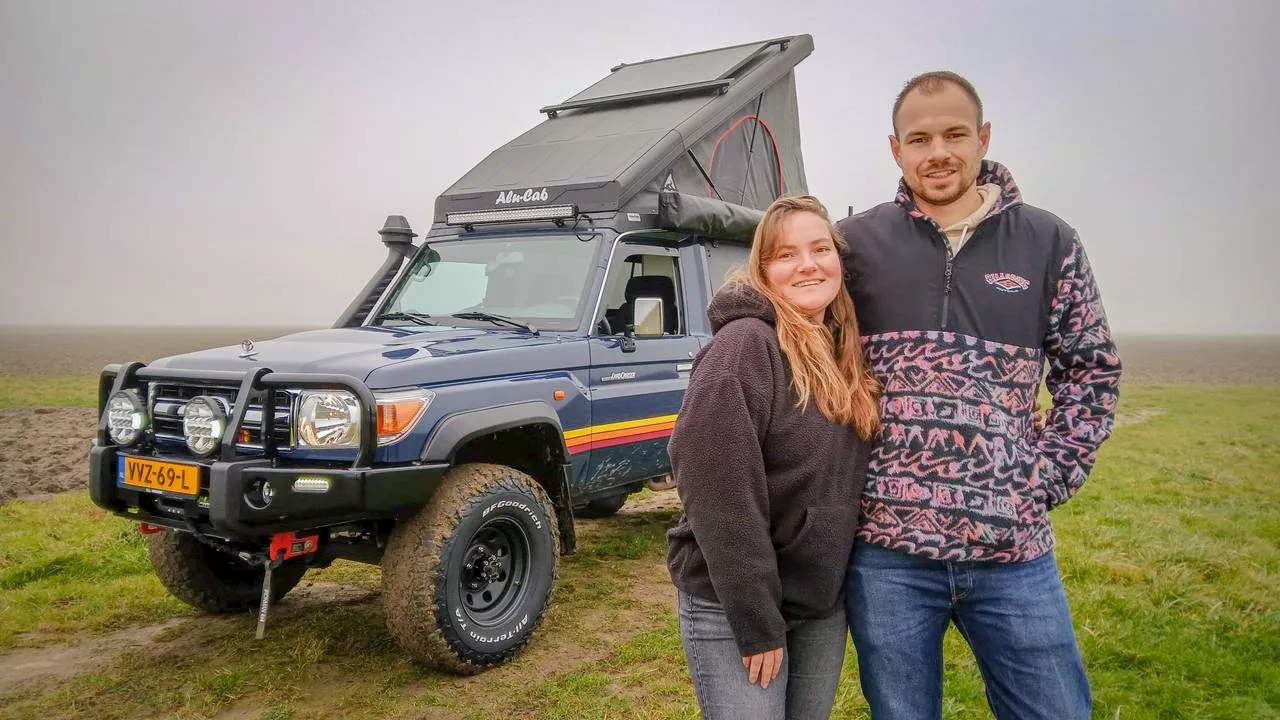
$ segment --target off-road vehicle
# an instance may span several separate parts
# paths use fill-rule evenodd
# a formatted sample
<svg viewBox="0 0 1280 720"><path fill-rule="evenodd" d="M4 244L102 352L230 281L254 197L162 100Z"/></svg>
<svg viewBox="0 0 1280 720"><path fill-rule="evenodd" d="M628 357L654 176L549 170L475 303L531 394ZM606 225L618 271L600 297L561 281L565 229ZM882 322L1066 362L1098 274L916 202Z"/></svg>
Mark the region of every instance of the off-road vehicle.
<svg viewBox="0 0 1280 720"><path fill-rule="evenodd" d="M806 191L792 70L813 49L810 36L800 35L614 67L606 77L563 102L540 109L546 119L488 156L437 198L430 229L419 239L403 216L391 215L380 232L388 257L332 327L103 369L99 389L100 424L91 454L90 490L98 506L140 523L158 578L177 598L208 612L258 611L260 637L269 609L311 569L340 558L381 564L387 625L410 654L453 672L472 672L514 657L538 626L556 582L559 557L575 549L574 515L609 516L634 492L670 472L666 448L696 354L711 337L704 308L727 271L744 260L761 210L780 194ZM244 291L228 281L217 292Z"/></svg>

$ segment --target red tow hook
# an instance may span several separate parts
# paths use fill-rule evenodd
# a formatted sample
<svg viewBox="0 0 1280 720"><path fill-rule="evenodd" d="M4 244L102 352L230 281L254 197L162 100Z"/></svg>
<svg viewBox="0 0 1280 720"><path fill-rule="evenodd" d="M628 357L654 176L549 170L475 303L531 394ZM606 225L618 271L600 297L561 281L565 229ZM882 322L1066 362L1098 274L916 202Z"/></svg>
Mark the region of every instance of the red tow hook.
<svg viewBox="0 0 1280 720"><path fill-rule="evenodd" d="M275 534L272 539L269 555L271 561L281 561L316 552L319 546L318 535L308 535L300 536L290 531Z"/></svg>
<svg viewBox="0 0 1280 720"><path fill-rule="evenodd" d="M138 528L141 533L147 535L159 533L166 529L162 526L156 525L144 522L139 522Z"/></svg>

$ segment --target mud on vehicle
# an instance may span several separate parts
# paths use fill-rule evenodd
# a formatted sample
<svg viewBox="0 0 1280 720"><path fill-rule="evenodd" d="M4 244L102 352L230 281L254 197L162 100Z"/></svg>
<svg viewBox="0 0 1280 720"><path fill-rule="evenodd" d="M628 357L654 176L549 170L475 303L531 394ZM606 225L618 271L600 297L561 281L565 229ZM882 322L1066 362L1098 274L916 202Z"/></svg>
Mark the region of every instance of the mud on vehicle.
<svg viewBox="0 0 1280 720"><path fill-rule="evenodd" d="M544 121L495 151L437 198L431 227L420 239L403 216L390 216L379 233L388 257L331 328L103 368L99 386L100 421L90 463L90 495L100 507L139 523L158 578L174 596L208 613L257 611L260 638L270 609L312 569L345 559L381 565L387 627L411 655L452 672L471 673L514 657L536 631L555 589L560 557L575 549L575 517L611 516L640 488L670 480L666 448L696 354L711 338L705 310L713 289L743 260L762 209L782 193L805 192L792 69L813 50L810 36L802 35L615 67L606 77L564 102L543 108Z"/></svg>

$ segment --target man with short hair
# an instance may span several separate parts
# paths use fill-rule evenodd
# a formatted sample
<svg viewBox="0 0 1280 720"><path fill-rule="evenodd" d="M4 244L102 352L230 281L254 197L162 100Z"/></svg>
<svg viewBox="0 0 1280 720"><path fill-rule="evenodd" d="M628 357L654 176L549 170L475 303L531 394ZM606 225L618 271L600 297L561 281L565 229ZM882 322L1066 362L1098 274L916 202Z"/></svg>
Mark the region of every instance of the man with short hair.
<svg viewBox="0 0 1280 720"><path fill-rule="evenodd" d="M944 633L953 622L972 649L985 681L988 701L997 718L1084 719L1091 715L1091 695L1055 557L1049 511L1067 501L1083 485L1112 426L1121 367L1088 260L1077 233L1060 218L1025 203L1007 168L985 159L991 133L974 86L954 72L931 72L911 79L895 102L890 149L903 174L896 198L839 223L849 243L846 270L869 360L883 386L883 428L871 455L856 544L847 578L846 603L863 689L876 720L941 718ZM1034 419L1042 376L1054 400L1041 428Z"/></svg>

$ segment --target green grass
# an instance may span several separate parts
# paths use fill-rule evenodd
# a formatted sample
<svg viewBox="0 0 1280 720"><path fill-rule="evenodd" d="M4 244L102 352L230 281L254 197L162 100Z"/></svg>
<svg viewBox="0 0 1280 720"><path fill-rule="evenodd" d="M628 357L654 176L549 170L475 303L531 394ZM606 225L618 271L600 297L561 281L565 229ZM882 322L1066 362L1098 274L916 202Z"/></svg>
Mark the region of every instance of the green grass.
<svg viewBox="0 0 1280 720"><path fill-rule="evenodd" d="M81 634L102 632L129 623L171 617L184 612L183 605L170 597L154 579L143 542L135 524L108 518L88 500L87 493L62 494L47 501L0 503L0 649L62 641Z"/></svg>
<svg viewBox="0 0 1280 720"><path fill-rule="evenodd" d="M0 409L31 407L76 407L95 408L97 403L98 376L75 376L69 377L13 375L0 375Z"/></svg>
<svg viewBox="0 0 1280 720"><path fill-rule="evenodd" d="M6 717L210 717L225 711L243 717L301 720L326 717L459 718L691 718L697 715L672 608L640 598L634 587L664 580L665 531L675 519L673 512L652 512L587 523L578 554L564 560L554 604L533 643L514 664L469 679L441 675L406 660L386 631L378 601L281 606L263 641L253 641L253 616L204 620L166 596L149 571L140 537L128 522L104 516L78 493L41 502L0 505L0 649L46 644L174 617L193 618L164 632L159 651L130 650L83 676L30 686L0 697ZM1081 494L1054 513L1059 558L1095 697L1097 718L1280 718L1280 388L1167 387L1125 388L1121 414L1144 420L1118 427ZM954 631L946 639L946 718L990 718L974 660ZM849 652L834 717L866 718L853 653ZM378 569L341 562L314 575L314 580L377 588Z"/></svg>

